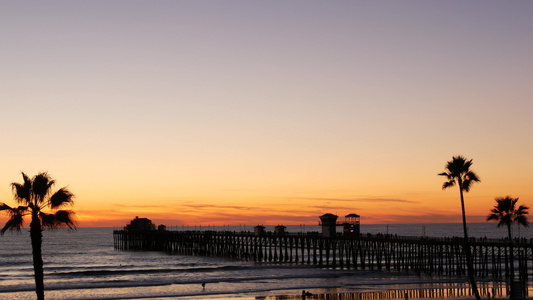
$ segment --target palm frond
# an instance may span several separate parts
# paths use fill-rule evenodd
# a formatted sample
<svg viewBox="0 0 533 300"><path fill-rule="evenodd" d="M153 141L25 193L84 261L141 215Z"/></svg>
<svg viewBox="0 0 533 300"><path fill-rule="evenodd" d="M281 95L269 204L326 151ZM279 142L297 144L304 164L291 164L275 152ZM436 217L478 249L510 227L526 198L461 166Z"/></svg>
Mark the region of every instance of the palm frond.
<svg viewBox="0 0 533 300"><path fill-rule="evenodd" d="M528 227L528 217L527 219L528 211L529 207L522 205L521 204L517 210L516 209L516 214L514 222L524 226L524 227Z"/></svg>
<svg viewBox="0 0 533 300"><path fill-rule="evenodd" d="M27 214L26 213L29 207L25 206L11 207L8 205L4 203L0 203L0 211L4 211L5 212L11 216L19 214L23 216Z"/></svg>
<svg viewBox="0 0 533 300"><path fill-rule="evenodd" d="M473 160L472 159L468 160L462 156L458 155L460 156L457 156L458 161L461 161L465 169L469 169L473 163Z"/></svg>
<svg viewBox="0 0 533 300"><path fill-rule="evenodd" d="M494 213L494 212L490 214L489 215L486 220L487 221L496 221L500 219L500 215L498 213Z"/></svg>
<svg viewBox="0 0 533 300"><path fill-rule="evenodd" d="M453 187L455 185L455 181L453 180L449 181L448 181L443 184L442 189L447 189L445 188Z"/></svg>
<svg viewBox="0 0 533 300"><path fill-rule="evenodd" d="M471 181L467 179L467 180L462 181L462 188L465 192L469 192L470 190L470 186L471 188L472 183Z"/></svg>
<svg viewBox="0 0 533 300"><path fill-rule="evenodd" d="M27 215L28 213L28 208L29 210L28 206L19 206L15 208L14 209L13 215L14 214L19 214L23 216Z"/></svg>
<svg viewBox="0 0 533 300"><path fill-rule="evenodd" d="M48 228L52 229L62 227L67 227L73 230L76 226L73 219L74 212L65 210L61 210L53 214L49 214L41 212L40 211L39 216L43 228Z"/></svg>
<svg viewBox="0 0 533 300"><path fill-rule="evenodd" d="M528 213L528 209L530 208L524 205L520 205L518 209L517 210L517 215L527 215Z"/></svg>
<svg viewBox="0 0 533 300"><path fill-rule="evenodd" d="M14 209L12 208L8 205L4 203L0 203L0 211L3 211L8 210L10 211Z"/></svg>
<svg viewBox="0 0 533 300"><path fill-rule="evenodd" d="M477 175L472 171L468 170L466 173L462 174L463 190L467 192L469 192L472 183L480 181Z"/></svg>
<svg viewBox="0 0 533 300"><path fill-rule="evenodd" d="M522 217L517 217L514 222L525 227L528 227L529 226L528 222L529 224L527 217L525 216L520 216Z"/></svg>
<svg viewBox="0 0 533 300"><path fill-rule="evenodd" d="M466 177L471 181L474 182L479 182L480 180L477 174L473 171L468 171L465 176Z"/></svg>
<svg viewBox="0 0 533 300"><path fill-rule="evenodd" d="M24 221L23 216L22 214L13 214L8 220L4 226L0 231L1 236L2 235L8 230L15 230L20 231L20 230L23 226Z"/></svg>
<svg viewBox="0 0 533 300"><path fill-rule="evenodd" d="M12 191L13 189L14 198L18 203L25 204L27 205L31 203L31 182L26 182L26 180L23 184L17 183L11 183Z"/></svg>
<svg viewBox="0 0 533 300"><path fill-rule="evenodd" d="M56 219L54 214L48 214L41 212L39 214L40 221L41 219L41 224L43 228L54 228L58 227L57 224Z"/></svg>
<svg viewBox="0 0 533 300"><path fill-rule="evenodd" d="M72 205L74 196L69 190L64 187L55 192L50 198L50 205L51 209L55 209L59 208L64 205L68 204Z"/></svg>
<svg viewBox="0 0 533 300"><path fill-rule="evenodd" d="M446 172L443 172L438 174L440 176L444 176L448 178L448 180L454 179L450 176L450 174Z"/></svg>
<svg viewBox="0 0 533 300"><path fill-rule="evenodd" d="M65 226L71 229L75 229L76 227L75 220L74 222L74 217L75 213L73 211L67 210L60 210L56 212L55 216L58 226Z"/></svg>
<svg viewBox="0 0 533 300"><path fill-rule="evenodd" d="M47 172L43 172L34 176L33 181L32 188L32 192L35 197L36 197L37 201L37 205L40 205L43 201L43 200L50 192L51 187L55 184L55 181L49 176Z"/></svg>

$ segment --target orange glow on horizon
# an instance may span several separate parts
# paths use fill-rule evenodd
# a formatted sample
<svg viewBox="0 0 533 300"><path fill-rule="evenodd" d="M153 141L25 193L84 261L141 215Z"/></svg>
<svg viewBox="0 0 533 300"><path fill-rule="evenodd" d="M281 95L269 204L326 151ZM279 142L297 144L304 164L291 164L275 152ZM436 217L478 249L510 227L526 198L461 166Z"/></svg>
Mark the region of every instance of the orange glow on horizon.
<svg viewBox="0 0 533 300"><path fill-rule="evenodd" d="M239 225L254 226L259 224L266 225L286 225L317 224L319 216L325 213L334 213L341 219L347 214L354 213L361 215L361 224L461 223L459 192L456 188L440 190L443 180L436 175L437 171L423 185L433 187L421 189L418 193L411 192L417 188L409 182L403 182L405 186L399 184L399 179L395 180L396 184L388 186L388 193L381 189L382 196L350 196L357 193L348 187L351 183L329 183L337 188L321 189L274 189L226 189L202 189L202 193L196 193L192 190L183 189L180 197L161 196L147 191L140 193L141 189L135 190L135 196L128 197L124 195L117 199L88 201L89 197L100 198L91 189L76 188L80 183L68 187L76 194L75 203L71 209L76 212L76 217L79 227L123 227L136 216L150 218L156 225L163 224L169 226L206 226ZM485 176L480 183L476 183L465 197L467 222L483 222L494 204L494 198L502 195L495 192L500 188L490 176ZM530 201L533 195L527 195L527 188L521 188L520 202L531 207ZM380 187L375 184L362 185L358 186L370 186L368 194ZM8 188L0 193L6 198L12 196ZM13 198L2 201L10 205L14 204ZM0 219L4 224L7 219L5 215L0 215ZM28 219L25 226L29 225Z"/></svg>
<svg viewBox="0 0 533 300"><path fill-rule="evenodd" d="M198 221L197 216L190 216L189 218L173 219L159 215L138 213L138 215L126 216L117 219L99 218L98 217L77 219L77 227L108 227L121 228L129 223L136 216L149 218L156 225L162 224L168 226L237 226L241 225L248 226L263 225L267 226L274 225L317 225L319 220L319 215L293 218L268 217L264 218L269 222L258 222L253 217L240 219L240 223L226 219L219 219L215 218L209 221ZM362 217L361 224L420 224L443 223L462 223L460 215L451 214L453 215L426 216L412 215L397 216L393 218L387 218L386 216L372 217ZM468 223L480 223L485 222L486 216L478 215L480 216L467 216ZM3 225L7 221L7 217L1 216L0 221ZM29 219L27 219L24 228L29 229ZM339 220L343 219L344 215L339 215Z"/></svg>
<svg viewBox="0 0 533 300"><path fill-rule="evenodd" d="M262 207L208 204L193 204L189 203L163 206L151 205L121 205L117 207L112 206L107 210L100 211L94 210L89 207L71 208L76 212L77 226L82 227L123 227L136 216L149 218L157 225L163 224L169 226L220 226L227 225L231 226L242 225L250 226L261 225L299 225L304 224L314 225L318 223L320 214L329 213L337 214L341 220L346 214L355 213L361 215L361 224L367 224L458 223L462 222L460 211L460 205L458 199L451 199L452 207L442 209L427 207L419 207L421 202L398 199L359 199L359 205L354 205L354 210L348 207L353 203L357 203L357 200L348 201L337 199L332 203L322 202L318 198L319 205L311 205L305 206L301 204L311 200L294 200L290 210L287 205L281 209L275 205L266 205ZM467 209L467 221L471 223L485 222L486 215L491 207L487 206L477 211ZM1 215L0 222L5 222L8 217ZM363 207L360 203L370 203ZM28 218L25 225L29 225Z"/></svg>

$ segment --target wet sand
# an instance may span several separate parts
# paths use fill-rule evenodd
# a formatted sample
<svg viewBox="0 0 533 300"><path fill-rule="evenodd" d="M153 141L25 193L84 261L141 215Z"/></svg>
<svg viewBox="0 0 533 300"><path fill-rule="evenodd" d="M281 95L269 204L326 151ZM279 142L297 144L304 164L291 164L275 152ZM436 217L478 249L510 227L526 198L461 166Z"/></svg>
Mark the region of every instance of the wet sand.
<svg viewBox="0 0 533 300"><path fill-rule="evenodd" d="M309 287L304 289L295 289L279 290L264 292L253 294L237 294L209 295L207 291L205 295L190 297L186 299L203 300L220 300L224 299L231 300L297 300L305 299L301 296L303 291L313 294L304 298L307 299L341 300L354 299L432 299L476 299L471 293L470 286L468 282L462 279L442 279L418 278L418 282L412 278L403 279L400 283L388 280L373 284L354 285L354 287L332 288ZM508 299L509 297L504 283L484 281L478 283L478 289L482 299ZM533 290L531 287L525 299L533 299Z"/></svg>

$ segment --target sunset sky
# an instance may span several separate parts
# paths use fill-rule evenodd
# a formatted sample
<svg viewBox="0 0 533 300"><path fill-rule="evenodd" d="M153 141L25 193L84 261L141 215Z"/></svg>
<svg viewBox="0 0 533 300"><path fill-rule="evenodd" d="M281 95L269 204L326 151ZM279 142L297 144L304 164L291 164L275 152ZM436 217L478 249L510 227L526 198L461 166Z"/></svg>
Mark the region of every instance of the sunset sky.
<svg viewBox="0 0 533 300"><path fill-rule="evenodd" d="M349 213L360 213L362 224L461 222L458 189L441 190L445 178L438 176L454 154L473 159L473 168L481 179L466 196L467 221L483 223L498 196L520 197L520 203L533 207L533 1L122 1L0 1L0 201L14 206L10 182L22 182L21 170L31 176L44 170L57 180L56 189L66 185L76 195L74 208L80 226L122 226L136 216L151 218L156 224L179 225L265 225L316 224L320 215L328 212L343 216Z"/></svg>

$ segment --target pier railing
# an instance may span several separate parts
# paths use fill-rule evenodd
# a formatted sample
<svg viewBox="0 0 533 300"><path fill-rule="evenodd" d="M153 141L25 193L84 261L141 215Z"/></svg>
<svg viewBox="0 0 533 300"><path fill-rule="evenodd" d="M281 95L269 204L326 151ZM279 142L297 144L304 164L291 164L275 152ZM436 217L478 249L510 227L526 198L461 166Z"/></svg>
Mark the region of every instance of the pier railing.
<svg viewBox="0 0 533 300"><path fill-rule="evenodd" d="M185 231L156 231L142 232L114 231L114 245L117 250L148 250L165 251L172 254L229 257L260 262L272 262L315 265L336 268L393 271L439 276L466 276L466 261L463 249L465 239L456 237L452 238L413 237L379 234L375 235L363 234L356 237L339 236L326 239L315 232L277 235L270 233L263 235L255 235L251 232ZM503 239L471 238L470 243L476 277L481 278L491 278L497 280L510 278L510 253L509 240ZM533 240L517 239L513 241L516 278L525 283L531 277L533 268Z"/></svg>

